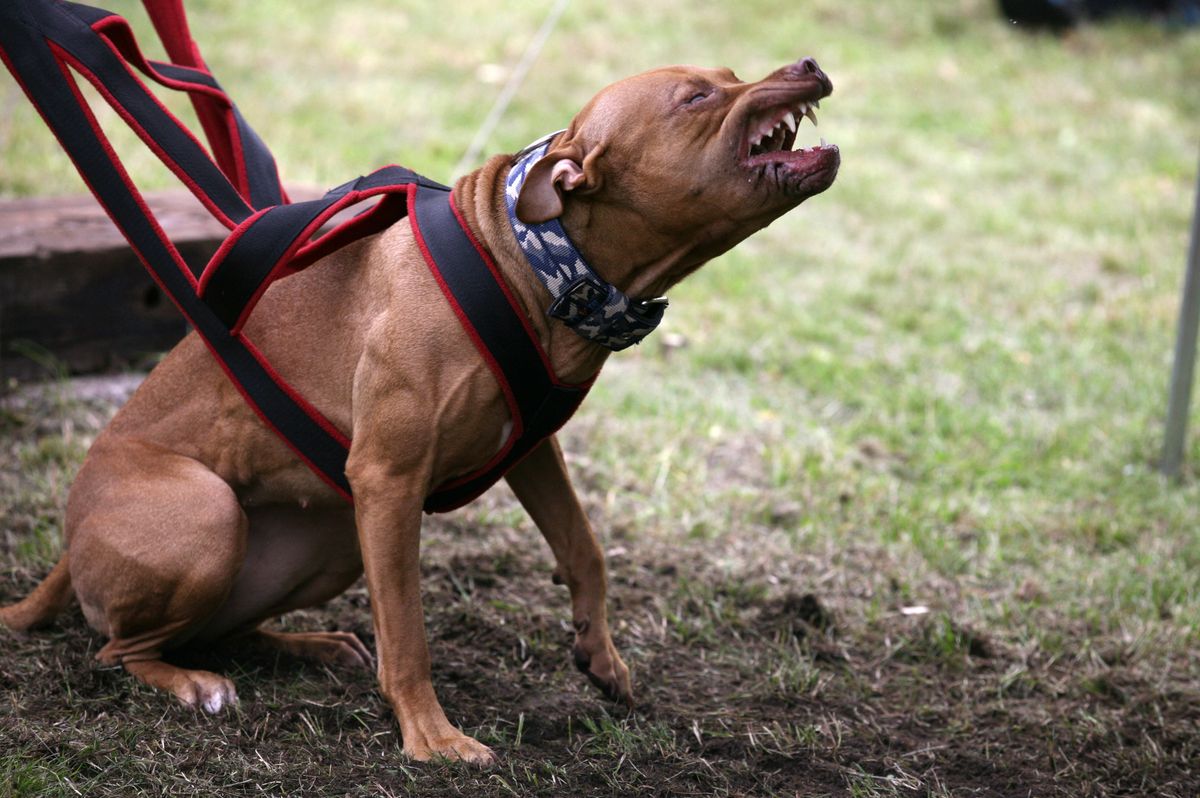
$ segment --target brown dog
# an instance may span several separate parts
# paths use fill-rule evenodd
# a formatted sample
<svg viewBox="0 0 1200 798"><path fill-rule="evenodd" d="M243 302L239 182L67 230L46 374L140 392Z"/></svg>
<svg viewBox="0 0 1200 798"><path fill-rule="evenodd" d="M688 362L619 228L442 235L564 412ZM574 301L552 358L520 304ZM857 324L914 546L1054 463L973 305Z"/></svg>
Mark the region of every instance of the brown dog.
<svg viewBox="0 0 1200 798"><path fill-rule="evenodd" d="M419 541L423 500L433 487L477 468L498 450L510 421L502 392L421 259L408 224L398 224L271 288L249 323L249 335L301 393L353 440L346 472L355 498L353 509L310 472L246 405L194 333L169 353L94 443L70 492L65 524L66 552L44 582L24 601L0 610L0 621L19 631L48 621L76 595L91 626L110 639L97 657L212 713L237 700L232 682L218 674L176 667L160 659L169 648L237 635L255 635L295 654L370 667L373 657L357 638L345 632L283 634L258 628L267 619L333 598L365 573L372 601L380 686L399 719L406 753L421 761L437 755L487 764L494 754L449 723L434 693L419 588ZM730 71L671 66L619 82L601 91L553 141L522 187L516 213L526 223L558 218L578 249L598 273L632 297L655 297L706 262L833 183L841 156L832 145L791 152L796 121L833 87L814 62L806 58L754 83L742 83ZM606 573L600 549L571 485L557 441L551 437L505 476L553 550L556 580L570 587L577 663L604 692L632 704L629 672L613 645L606 616ZM511 158L499 155L456 184L457 204L476 238L491 252L562 381L579 383L595 375L609 352L545 315L550 295L534 277L510 226L503 196Z"/></svg>

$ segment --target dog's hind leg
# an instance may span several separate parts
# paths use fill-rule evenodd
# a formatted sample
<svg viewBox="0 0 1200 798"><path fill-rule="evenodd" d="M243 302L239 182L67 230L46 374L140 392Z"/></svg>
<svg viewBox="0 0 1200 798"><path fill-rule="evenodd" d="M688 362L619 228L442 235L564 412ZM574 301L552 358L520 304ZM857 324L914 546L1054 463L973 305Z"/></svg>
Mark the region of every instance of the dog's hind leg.
<svg viewBox="0 0 1200 798"><path fill-rule="evenodd" d="M329 664L373 668L373 656L354 633L334 631L284 632L257 628L264 621L297 609L320 605L340 594L360 577L363 570L352 509L346 506L304 508L294 504L257 505L246 509L249 527L245 555L229 595L218 610L192 638L197 643L218 639L245 637L293 655Z"/></svg>
<svg viewBox="0 0 1200 798"><path fill-rule="evenodd" d="M556 561L555 581L569 587L576 640L573 654L576 666L608 697L634 706L629 671L613 645L606 612L606 571L602 552L570 481L560 447L555 437L550 437L507 473L506 480L551 547Z"/></svg>
<svg viewBox="0 0 1200 798"><path fill-rule="evenodd" d="M24 599L12 605L0 608L0 624L21 632L46 624L59 614L70 602L74 594L71 585L68 560L65 553L44 580Z"/></svg>
<svg viewBox="0 0 1200 798"><path fill-rule="evenodd" d="M230 486L199 462L154 445L118 436L102 436L92 449L71 490L67 513L67 537L72 582L88 623L110 639L96 656L103 663L123 665L130 674L147 684L170 692L188 705L214 712L237 700L232 682L216 674L177 667L161 661L162 651L187 641L225 601L243 560L246 546L247 520Z"/></svg>

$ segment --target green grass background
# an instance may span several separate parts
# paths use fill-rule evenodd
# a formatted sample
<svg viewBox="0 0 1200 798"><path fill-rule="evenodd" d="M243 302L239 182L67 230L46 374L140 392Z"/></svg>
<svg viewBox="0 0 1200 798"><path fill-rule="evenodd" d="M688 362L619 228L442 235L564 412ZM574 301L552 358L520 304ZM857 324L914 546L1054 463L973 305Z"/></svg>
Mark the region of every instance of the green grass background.
<svg viewBox="0 0 1200 798"><path fill-rule="evenodd" d="M804 55L816 56L836 88L822 107L820 133L842 148L843 166L835 186L677 287L663 332L683 337L684 347L663 347L664 334L613 358L570 433L574 468L601 530L661 541L702 541L712 562L731 566L781 553L819 560L825 578L843 586L887 580L889 591L863 590L866 619L914 602L945 610L1008 643L1048 651L1114 640L1139 655L1182 657L1193 675L1200 620L1200 491L1190 469L1181 484L1168 484L1155 471L1200 142L1200 34L1132 22L1085 29L1066 39L1023 35L981 0L700 3L575 0L568 9L488 149L510 151L560 126L597 88L626 74L670 62L729 66L747 80ZM193 30L215 72L274 151L288 181L329 186L393 161L446 180L499 90L490 65L511 68L549 6L549 2L192 2ZM81 192L82 184L11 80L0 81L0 195ZM137 179L148 188L174 185L131 136L116 137ZM108 6L146 27L138 4L112 1ZM1200 459L1200 433L1188 444L1189 463Z"/></svg>

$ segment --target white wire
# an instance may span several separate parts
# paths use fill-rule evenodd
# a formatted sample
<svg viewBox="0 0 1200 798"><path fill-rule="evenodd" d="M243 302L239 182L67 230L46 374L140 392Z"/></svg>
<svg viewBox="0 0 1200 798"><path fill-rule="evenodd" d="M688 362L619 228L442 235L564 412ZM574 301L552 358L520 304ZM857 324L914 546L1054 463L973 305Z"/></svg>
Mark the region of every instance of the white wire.
<svg viewBox="0 0 1200 798"><path fill-rule="evenodd" d="M487 116L476 133L472 141L454 169L453 174L455 178L465 173L478 159L495 129L524 80L570 0L556 0L539 29L526 48L521 58L513 70Z"/></svg>

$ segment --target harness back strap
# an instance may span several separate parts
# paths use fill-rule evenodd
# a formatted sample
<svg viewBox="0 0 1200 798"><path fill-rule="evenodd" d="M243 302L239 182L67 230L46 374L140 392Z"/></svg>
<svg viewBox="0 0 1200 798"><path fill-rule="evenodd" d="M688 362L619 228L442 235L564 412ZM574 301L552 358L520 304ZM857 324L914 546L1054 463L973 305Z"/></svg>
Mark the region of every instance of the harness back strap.
<svg viewBox="0 0 1200 798"><path fill-rule="evenodd" d="M580 402L588 386L560 386L488 255L470 236L454 208L448 188L394 165L333 189L320 199L288 204L271 154L210 74L190 36L180 0L145 3L174 63L149 61L141 53L126 21L112 13L58 0L6 0L0 4L0 57L49 125L90 188L158 284L186 316L249 405L316 474L346 498L352 498L344 472L350 440L291 387L244 335L243 328L256 303L273 281L304 268L355 239L378 232L408 214L426 260L505 393L514 421L514 433L487 466L432 492L426 510L450 510L478 496L520 458L561 425ZM207 265L186 263L147 207L78 89L71 71L83 75L172 172L231 233ZM161 104L134 72L134 68L163 86L190 94L216 157L215 163L195 137ZM368 199L379 199L373 207L314 240L321 227L340 210Z"/></svg>

